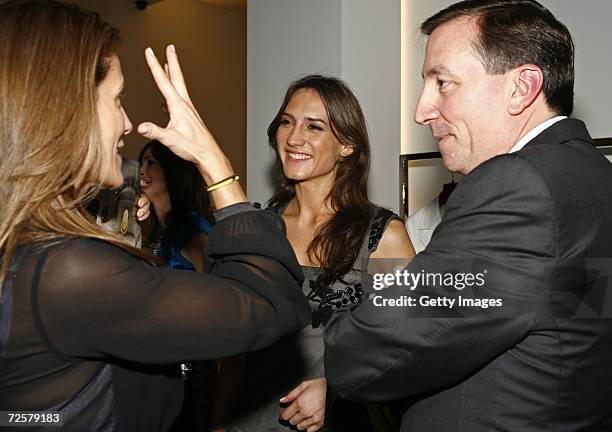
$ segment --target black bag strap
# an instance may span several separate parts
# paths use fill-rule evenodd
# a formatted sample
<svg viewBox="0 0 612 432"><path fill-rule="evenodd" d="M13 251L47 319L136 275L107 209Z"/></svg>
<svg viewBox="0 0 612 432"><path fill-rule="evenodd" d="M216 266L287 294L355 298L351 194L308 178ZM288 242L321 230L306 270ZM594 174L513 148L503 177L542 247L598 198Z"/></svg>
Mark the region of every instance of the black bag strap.
<svg viewBox="0 0 612 432"><path fill-rule="evenodd" d="M25 254L25 248L18 248L13 255L10 263L9 268L3 283L2 294L0 298L0 355L3 355L7 347L10 334L12 319L12 314L13 292L15 283L17 276L17 270Z"/></svg>

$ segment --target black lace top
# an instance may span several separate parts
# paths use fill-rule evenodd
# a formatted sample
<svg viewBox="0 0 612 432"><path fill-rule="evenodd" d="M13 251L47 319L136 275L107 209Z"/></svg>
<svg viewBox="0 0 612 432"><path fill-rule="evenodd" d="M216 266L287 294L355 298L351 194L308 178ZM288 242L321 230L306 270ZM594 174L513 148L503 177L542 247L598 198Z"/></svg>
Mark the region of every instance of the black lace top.
<svg viewBox="0 0 612 432"><path fill-rule="evenodd" d="M331 285L326 284L321 281L322 269L318 268L302 266L305 275L304 290L306 296L310 303L313 314L311 324L313 328L325 326L334 311L352 304L359 304L364 296L363 279L368 278L367 271L368 260L371 254L375 251L390 220L397 217L392 211L382 208L377 208L368 229L367 234L362 243L361 249L352 271L345 275L338 276L336 282Z"/></svg>

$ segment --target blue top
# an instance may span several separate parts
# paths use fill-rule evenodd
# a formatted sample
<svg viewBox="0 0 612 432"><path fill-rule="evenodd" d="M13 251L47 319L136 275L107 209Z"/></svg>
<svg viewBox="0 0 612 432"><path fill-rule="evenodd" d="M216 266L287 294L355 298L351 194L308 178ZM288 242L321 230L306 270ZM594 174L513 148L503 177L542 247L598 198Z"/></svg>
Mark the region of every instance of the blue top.
<svg viewBox="0 0 612 432"><path fill-rule="evenodd" d="M166 265L171 268L195 271L195 267L181 254L181 250L185 248L193 236L203 232L209 236L212 230L212 224L204 217L196 212L190 211L182 222L178 225L174 224L168 227L162 239L160 250L160 256L166 260Z"/></svg>

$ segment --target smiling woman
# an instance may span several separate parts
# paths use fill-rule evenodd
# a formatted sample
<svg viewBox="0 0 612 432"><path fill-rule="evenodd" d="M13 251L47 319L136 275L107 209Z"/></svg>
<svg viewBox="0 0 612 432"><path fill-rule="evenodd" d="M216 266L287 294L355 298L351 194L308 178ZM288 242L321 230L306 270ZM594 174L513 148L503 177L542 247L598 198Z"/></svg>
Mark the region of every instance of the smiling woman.
<svg viewBox="0 0 612 432"><path fill-rule="evenodd" d="M364 406L337 398L327 403L327 389L323 360L324 353L323 330L334 311L360 303L367 294L362 283L366 276L369 258L413 258L414 251L403 225L391 211L376 206L369 201L367 193L370 148L365 119L357 99L345 83L336 78L311 74L292 83L275 117L268 128L269 145L276 153L276 193L269 202L271 209L282 216L287 228L287 235L304 273L303 294L309 301L313 315L312 324L299 333L261 351L247 355L243 387L226 432L287 431L287 424L311 432L324 428L324 418L330 419L332 430L353 431L367 429L370 421ZM324 412L331 407L331 415Z"/></svg>
<svg viewBox="0 0 612 432"><path fill-rule="evenodd" d="M209 196L202 178L195 165L178 157L158 141L151 141L142 148L138 159L141 165L140 176L141 191L148 197L154 210L152 216L145 224L149 232L144 236L154 254L164 259L168 267L200 271L204 271L204 247L211 231L213 218L211 214Z"/></svg>
<svg viewBox="0 0 612 432"><path fill-rule="evenodd" d="M305 88L297 91L290 100L282 114L277 133L277 152L283 166L285 176L292 181L299 182L307 180L311 183L318 181L322 182L328 186L333 182L340 158L348 156L353 152L353 148L345 144L341 144L332 130L323 102L316 91Z"/></svg>

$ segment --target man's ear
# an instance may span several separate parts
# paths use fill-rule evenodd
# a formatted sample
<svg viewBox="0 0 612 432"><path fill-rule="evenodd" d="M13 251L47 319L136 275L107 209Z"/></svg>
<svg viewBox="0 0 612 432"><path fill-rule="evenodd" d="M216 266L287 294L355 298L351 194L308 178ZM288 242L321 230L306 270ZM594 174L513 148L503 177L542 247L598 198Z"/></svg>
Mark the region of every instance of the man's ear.
<svg viewBox="0 0 612 432"><path fill-rule="evenodd" d="M513 71L513 90L508 107L508 111L510 115L519 115L526 109L533 104L542 91L544 80L543 72L538 66L529 64L520 66Z"/></svg>
<svg viewBox="0 0 612 432"><path fill-rule="evenodd" d="M342 157L346 157L352 154L354 150L352 146L348 145L342 145L342 149L340 153L341 158Z"/></svg>

